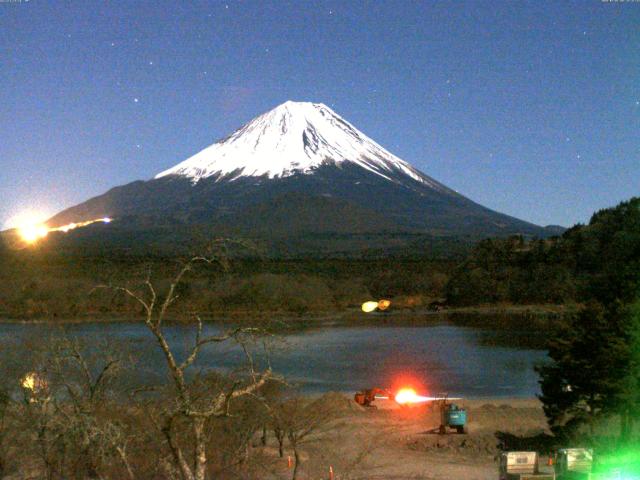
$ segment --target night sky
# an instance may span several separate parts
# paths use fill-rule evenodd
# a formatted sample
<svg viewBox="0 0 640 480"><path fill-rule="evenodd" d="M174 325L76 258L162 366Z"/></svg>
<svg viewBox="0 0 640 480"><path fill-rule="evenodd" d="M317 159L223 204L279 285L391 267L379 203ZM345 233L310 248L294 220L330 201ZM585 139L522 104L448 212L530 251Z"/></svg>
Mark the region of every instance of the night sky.
<svg viewBox="0 0 640 480"><path fill-rule="evenodd" d="M375 1L365 2L283 2L89 1L0 0L0 227L12 225L10 219L29 210L45 217L114 187L137 179L147 179L218 140L255 116L287 100L323 102L390 151L440 181L485 206L541 225L587 222L592 212L640 193L640 3L588 1L482 2Z"/></svg>

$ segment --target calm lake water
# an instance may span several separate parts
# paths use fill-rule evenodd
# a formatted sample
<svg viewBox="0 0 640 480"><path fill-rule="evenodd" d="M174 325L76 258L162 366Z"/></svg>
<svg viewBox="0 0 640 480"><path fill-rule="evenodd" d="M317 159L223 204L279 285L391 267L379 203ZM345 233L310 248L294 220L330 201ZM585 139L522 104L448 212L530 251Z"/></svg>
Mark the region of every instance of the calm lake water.
<svg viewBox="0 0 640 480"><path fill-rule="evenodd" d="M276 337L270 357L273 369L298 385L305 393L320 393L328 391L352 392L361 388L395 386L408 381L431 393L447 392L452 395L471 397L530 397L539 392L538 378L533 369L535 364L548 358L545 351L531 348L514 348L503 346L506 332L443 324L431 326L325 327ZM71 324L64 328L68 335L81 337L101 347L99 342L126 346L141 357L136 373L147 379L159 379L167 373L150 333L143 325L130 323ZM245 358L240 348L230 344L216 345L204 348L196 366L205 369L210 368L226 371L233 369ZM46 337L50 334L52 328L40 325L2 324L0 328L0 342L21 342L21 338ZM182 355L195 334L193 328L185 326L169 326L166 330L171 343ZM206 326L205 334L215 334L221 332L218 326ZM529 332L513 332L507 337L528 336ZM261 346L255 345L255 351L261 351Z"/></svg>

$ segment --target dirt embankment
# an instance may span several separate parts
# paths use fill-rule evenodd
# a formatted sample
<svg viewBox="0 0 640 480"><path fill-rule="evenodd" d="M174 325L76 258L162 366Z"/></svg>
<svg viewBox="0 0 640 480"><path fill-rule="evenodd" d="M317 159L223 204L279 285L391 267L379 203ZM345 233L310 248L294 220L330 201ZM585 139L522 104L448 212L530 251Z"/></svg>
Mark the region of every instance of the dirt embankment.
<svg viewBox="0 0 640 480"><path fill-rule="evenodd" d="M436 408L424 406L400 410L394 402L377 401L379 408L361 408L348 397L338 394L329 394L322 397L339 415L324 431L317 434L305 445L302 466L303 478L314 479L328 478L329 466L333 468L336 480L362 479L373 480L413 480L418 479L445 480L488 480L497 478L498 471L496 460L501 448L512 448L514 442L530 442L547 436L546 423L540 403L534 399L487 399L465 400L460 403L468 410L468 433L439 435L436 430L439 423L439 414ZM272 446L267 446L264 453L272 458L274 467L271 478L291 478L286 466L286 456L281 462Z"/></svg>

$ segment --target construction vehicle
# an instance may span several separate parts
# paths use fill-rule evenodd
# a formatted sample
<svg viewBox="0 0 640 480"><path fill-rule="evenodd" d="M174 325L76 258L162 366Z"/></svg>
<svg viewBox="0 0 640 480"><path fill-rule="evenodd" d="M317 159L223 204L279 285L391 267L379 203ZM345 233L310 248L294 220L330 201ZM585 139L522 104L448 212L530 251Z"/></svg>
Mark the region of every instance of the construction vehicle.
<svg viewBox="0 0 640 480"><path fill-rule="evenodd" d="M373 407L372 403L377 399L390 399L393 397L391 391L387 389L377 388L370 389L366 389L356 392L354 398L355 402L362 406L369 407Z"/></svg>
<svg viewBox="0 0 640 480"><path fill-rule="evenodd" d="M499 475L499 480L556 480L555 472L545 473L539 471L539 460L538 453L534 451L513 451L502 453L500 458Z"/></svg>
<svg viewBox="0 0 640 480"><path fill-rule="evenodd" d="M555 468L556 475L559 480L589 480L593 478L592 474L593 452L591 449L581 448L564 448L558 450L556 455Z"/></svg>
<svg viewBox="0 0 640 480"><path fill-rule="evenodd" d="M449 429L454 429L459 434L467 433L467 414L465 409L460 407L454 403L449 403L449 399L447 395L443 395L435 398L435 400L439 408L440 414L440 424L437 432L441 434L446 434Z"/></svg>

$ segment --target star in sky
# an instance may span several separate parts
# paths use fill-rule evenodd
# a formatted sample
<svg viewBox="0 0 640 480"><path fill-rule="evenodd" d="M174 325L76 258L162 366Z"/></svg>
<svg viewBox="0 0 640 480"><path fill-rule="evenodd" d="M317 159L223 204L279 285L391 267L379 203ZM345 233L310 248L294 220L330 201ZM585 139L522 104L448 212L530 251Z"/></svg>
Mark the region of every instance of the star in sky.
<svg viewBox="0 0 640 480"><path fill-rule="evenodd" d="M225 0L207 5L180 8L180 25L194 25L186 35L178 29L162 28L175 19L173 8L157 8L151 17L143 2L127 2L106 17L86 2L75 2L52 17L44 1L38 15L26 14L10 25L12 41L19 45L36 44L53 61L44 63L21 47L3 50L13 61L1 63L0 69L19 63L25 67L11 71L16 80L0 91L10 98L21 95L18 86L28 84L34 95L22 96L21 119L28 128L43 128L43 124L29 120L39 115L38 99L46 97L51 84L60 90L55 95L96 106L96 111L106 110L114 98L129 108L105 112L105 118L115 125L128 115L141 134L171 138L171 149L148 150L156 143L147 138L121 138L115 129L103 154L127 166L120 149L127 149L135 157L150 156L126 173L128 178L144 178L205 145L201 137L223 135L243 122L289 98L325 102L385 146L400 138L397 154L444 182L455 185L472 198L490 203L494 191L488 182L453 174L453 170L428 158L456 158L456 169L474 165L474 150L490 158L489 135L482 135L491 123L502 123L512 114L526 119L502 134L503 148L492 156L496 162L516 149L531 166L525 174L534 179L537 166L549 158L581 160L582 150L590 161L622 166L619 171L631 171L639 150L632 128L640 116L640 92L634 82L619 82L619 89L606 89L618 77L632 78L634 48L614 49L615 41L633 33L633 22L607 8L594 15L597 5L586 8L558 3L540 9L555 13L540 17L537 24L546 34L514 29L510 43L502 42L505 25L526 25L534 13L533 5L508 10L499 20L478 10L488 34L481 48L467 48L477 37L477 22L461 8L426 16L430 7L409 1L401 10L391 2L364 9L349 1L337 6L344 21L322 23L321 41L310 43L304 35L286 35L290 30L318 13L317 4L293 1L295 8L279 9ZM544 214L497 202L489 206L536 221L569 224L589 217L579 217L633 193L632 180L618 190L605 181L592 186L588 170L582 184L560 169L550 182L531 181L531 194L544 199ZM221 85L246 84L262 93L246 98L231 114L200 113L202 105L217 105L226 94ZM625 133L602 138L603 145L596 145L597 123L583 114L600 110L612 113ZM67 102L51 102L69 125L102 120L97 114L84 118L87 109L63 109ZM4 160L25 151L17 137L0 142L0 158ZM102 192L89 180L68 190L74 201ZM56 146L66 158L75 158L79 145L71 141ZM287 49L297 49L323 62L310 62L302 56L278 55L286 41ZM228 52L253 48L264 62L248 57L240 61ZM587 100L571 85L576 83L603 94ZM528 109L523 102L512 102L514 91L524 98L535 98L540 108ZM399 114L388 129L379 114L389 109ZM362 51L357 68L344 69L353 51ZM534 133L547 132L554 138L540 145L538 136L528 136L528 124ZM122 175L107 173L103 183L111 186L122 181ZM460 27L454 33L439 29L443 19ZM575 202L567 198L571 190L556 188L562 182L575 186ZM296 71L305 82L290 82L282 72ZM518 172L516 162L503 162L506 176ZM166 90L175 93L168 102L157 101L156 95ZM331 3L323 4L324 16L338 16ZM480 125L470 120L478 114L495 121ZM551 202L567 206L568 214L557 214ZM91 20L99 34L86 35L86 24ZM175 135L176 123L189 129L188 135ZM177 58L168 57L166 46L182 54ZM444 44L448 50L435 57L430 54ZM91 65L85 65L87 50L95 55ZM12 108L0 109L0 119L14 112ZM62 64L80 66L71 72L58 67ZM111 89L108 93L95 78L102 78ZM557 109L557 98L567 98L567 104ZM326 82L340 71L341 82ZM608 151L621 152L611 158L601 158ZM468 125L459 139L457 125ZM372 79L377 79L378 92L371 91ZM492 174L473 170L485 180ZM517 188L509 186L513 198L518 198ZM553 69L536 68L551 61ZM383 75L392 68L393 82ZM17 169L15 175L23 178L28 173ZM551 123L565 127L546 130ZM5 213L0 205L0 228ZM212 66L211 77L202 65ZM554 83L552 91L541 86ZM465 8L476 11L471 1ZM98 129L88 124L87 133ZM584 78L585 71L598 73ZM46 191L47 183L35 187ZM58 182L67 180L61 172Z"/></svg>

